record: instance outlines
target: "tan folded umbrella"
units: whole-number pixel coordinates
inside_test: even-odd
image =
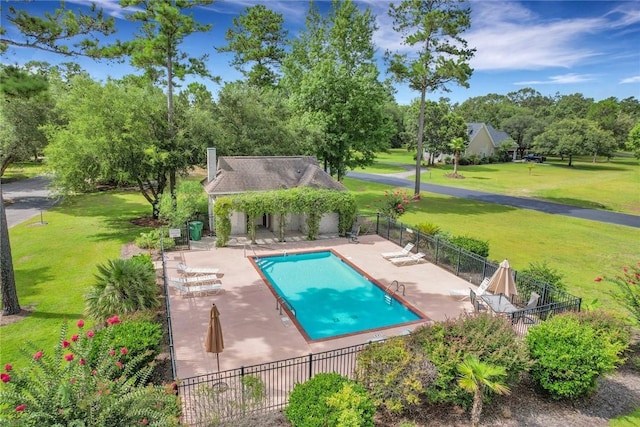
[[[508,297],[518,294],[513,276],[513,272],[510,268],[509,262],[506,259],[500,263],[499,267],[491,278],[488,286],[486,290],[494,294],[503,294]]]
[[[205,339],[205,352],[216,353],[218,371],[220,370],[219,361],[219,354],[224,350],[224,345],[221,325],[220,322],[220,314],[214,302],[210,311],[210,319],[207,332]]]

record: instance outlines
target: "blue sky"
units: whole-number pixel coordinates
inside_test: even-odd
[[[544,95],[581,93],[598,101],[611,96],[621,99],[632,96],[640,99],[640,1],[503,1],[479,0],[470,2],[472,13],[472,27],[463,37],[477,50],[471,64],[474,70],[468,89],[451,84],[449,93],[439,92],[429,94],[428,98],[436,100],[443,95],[455,102],[461,102],[468,98],[493,93],[504,94],[528,87],[534,88]],[[212,32],[190,37],[182,47],[192,55],[210,54],[209,67],[211,72],[226,81],[238,80],[242,76],[229,65],[231,54],[217,54],[213,48],[225,45],[224,33],[231,25],[231,20],[246,8],[259,2],[246,0],[216,2],[209,6],[195,10],[196,18],[199,22],[213,24]],[[369,7],[376,16],[378,29],[373,39],[378,49],[381,77],[385,76],[386,68],[381,58],[386,50],[407,52],[398,35],[393,32],[391,19],[387,15],[389,1],[363,0],[356,3],[362,7]],[[308,2],[296,0],[273,0],[262,3],[282,15],[291,38],[303,29]],[[127,73],[140,73],[125,64],[99,63],[83,59],[77,61],[97,79],[118,78]],[[11,49],[1,59],[3,63],[23,63],[29,60],[44,60],[54,64],[70,60],[34,50]],[[116,17],[117,36],[122,39],[129,38],[134,30],[131,24],[123,19],[125,12],[116,1],[100,0],[99,5],[109,14]],[[56,9],[58,1],[37,1],[16,6],[29,8],[35,13]],[[398,84],[396,98],[399,103],[406,104],[419,95]],[[71,0],[66,2],[71,9],[87,6],[88,2]],[[317,2],[322,10],[326,10],[331,3]],[[217,84],[207,84],[214,93],[220,88]],[[12,29],[8,28],[9,35],[15,35]]]

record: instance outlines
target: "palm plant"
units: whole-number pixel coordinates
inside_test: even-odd
[[[507,375],[505,367],[494,366],[481,362],[476,356],[470,356],[457,366],[460,376],[458,383],[461,388],[474,394],[472,411],[471,412],[471,423],[473,427],[478,427],[482,408],[484,392],[487,389],[499,394],[509,394],[511,390],[501,381]]]
[[[454,166],[453,177],[457,176],[457,173],[460,153],[466,149],[466,142],[462,138],[458,137],[453,139],[449,144],[449,148],[453,150],[454,154]]]
[[[118,259],[110,260],[105,264],[99,265],[95,283],[92,289],[85,297],[87,314],[96,320],[103,321],[112,315],[132,313],[140,310],[157,309],[160,305],[156,283],[155,272],[150,261],[132,258],[130,259]]]

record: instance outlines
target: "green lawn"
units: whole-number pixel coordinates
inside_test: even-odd
[[[45,172],[45,168],[43,163],[39,162],[20,162],[11,164],[4,173],[2,177],[2,182],[5,183],[19,180],[34,177],[41,174]]]
[[[515,196],[536,198],[583,207],[609,210],[640,215],[640,163],[634,158],[617,157],[608,162],[604,158],[593,164],[590,158],[577,157],[574,161],[574,166],[566,167],[567,162],[552,158],[546,164],[524,163],[510,163],[467,166],[459,166],[459,172],[466,178],[462,179],[452,179],[445,176],[453,171],[453,165],[437,165],[421,175],[421,182],[426,183],[459,187]],[[381,153],[375,166],[364,170],[371,173],[393,173],[398,171],[396,165],[388,172],[380,169],[382,165],[389,163],[402,163],[414,167],[411,154],[402,149],[395,149],[388,153]],[[413,176],[407,179],[413,180]]]
[[[61,323],[66,320],[71,321],[81,318],[84,308],[83,296],[92,284],[97,265],[104,263],[108,259],[119,258],[122,245],[133,240],[143,229],[128,222],[134,218],[150,214],[151,208],[139,193],[102,192],[67,199],[63,204],[44,214],[45,225],[41,225],[39,217],[10,229],[13,261],[20,304],[24,308],[35,308],[34,313],[19,322],[1,327],[0,332],[1,347],[0,366],[10,363],[22,366],[26,361],[18,351],[26,340],[37,343],[44,349],[52,348],[58,339]]]
[[[565,281],[570,292],[582,298],[587,304],[597,297],[606,308],[619,310],[608,293],[613,287],[608,281],[593,282],[597,276],[616,276],[624,265],[640,262],[640,229],[554,215],[465,199],[461,199],[424,192],[421,201],[411,203],[408,212],[399,220],[411,226],[422,222],[430,222],[455,235],[465,235],[488,241],[490,245],[489,258],[498,261],[507,258],[515,269],[525,269],[531,261],[545,261],[565,275]],[[375,212],[375,203],[389,187],[382,185],[345,178],[344,183],[355,195],[361,212]]]
[[[640,425],[640,409],[638,409],[631,414],[624,416],[620,416],[610,421],[610,427],[636,427]]]

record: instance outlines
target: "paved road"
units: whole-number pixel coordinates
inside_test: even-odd
[[[464,198],[525,209],[529,209],[551,214],[555,214],[638,228],[640,228],[640,216],[593,209],[582,208],[563,204],[532,199],[502,195],[439,185],[421,183],[421,191],[436,193],[455,197]],[[414,188],[414,181],[404,178],[405,173],[391,175],[371,174],[351,171],[347,173],[348,177],[361,180],[379,183],[399,187]],[[409,176],[413,176],[413,172],[409,172]]]
[[[431,184],[421,183],[421,190],[434,193],[520,208],[534,210],[546,213],[585,219],[626,226],[640,228],[640,216],[583,208],[545,201],[489,193]],[[34,178],[3,184],[2,189],[5,200],[10,200],[14,202],[5,208],[9,228],[34,217],[55,205],[56,200],[50,198],[48,187],[50,180],[44,176],[39,176]],[[413,172],[392,175],[370,174],[352,171],[347,173],[347,177],[394,186],[413,189],[415,183],[405,177],[413,174]]]
[[[38,177],[2,184],[3,200],[14,202],[5,206],[5,211],[9,228],[15,225],[40,215],[44,211],[48,210],[55,205],[56,200],[51,198],[48,188],[50,180],[47,176],[39,176]],[[43,220],[46,221],[46,213]]]

